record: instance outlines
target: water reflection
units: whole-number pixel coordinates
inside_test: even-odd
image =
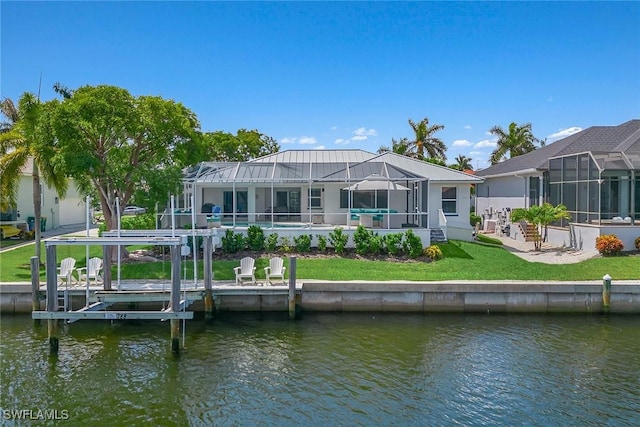
[[[184,352],[178,357],[171,357],[167,323],[77,323],[63,329],[58,358],[49,358],[45,328],[34,327],[28,318],[3,317],[0,332],[1,409],[68,409],[74,425],[98,420],[120,424],[211,425],[277,424],[282,425],[364,425],[395,424],[402,425],[461,424],[465,425],[560,424],[600,425],[605,423],[634,425],[640,423],[640,319],[636,317],[565,316],[351,315],[306,315],[302,321],[288,322],[285,316],[245,315],[223,316],[212,325],[189,323]]]

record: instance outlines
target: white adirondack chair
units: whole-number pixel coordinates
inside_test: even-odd
[[[250,257],[246,257],[240,260],[240,267],[235,267],[234,270],[236,278],[236,284],[240,284],[244,283],[244,280],[251,280],[251,283],[255,285],[256,284],[255,271],[255,260]]]
[[[64,258],[61,262],[60,267],[58,267],[57,279],[59,284],[70,284],[77,283],[77,281],[73,274],[75,267],[76,259],[70,257]]]
[[[90,282],[92,281],[96,284],[102,283],[103,281],[101,274],[100,275],[103,266],[103,262],[101,258],[95,257],[89,259],[87,267],[83,267],[78,269],[79,277],[79,281],[82,283],[86,282],[87,278],[88,278]]]
[[[286,286],[285,279],[285,274],[286,268],[284,265],[283,259],[280,257],[275,257],[270,259],[269,266],[265,267],[266,284],[274,285],[271,280],[273,278],[279,278],[282,280],[282,284]]]

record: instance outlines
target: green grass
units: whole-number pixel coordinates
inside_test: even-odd
[[[444,259],[436,262],[393,262],[344,258],[297,258],[297,277],[302,279],[347,280],[400,280],[423,281],[446,280],[558,280],[562,281],[577,280],[601,280],[605,274],[610,274],[614,280],[638,279],[640,268],[640,256],[601,257],[574,264],[554,265],[528,262],[512,254],[502,247],[471,242],[453,241],[445,244],[439,244],[444,254]],[[32,245],[0,254],[0,282],[21,281],[30,281],[29,260],[35,251]],[[166,261],[149,263],[123,264],[121,268],[121,279],[170,279],[171,263]],[[214,278],[218,280],[234,280],[233,267],[239,266],[239,260],[213,260]],[[77,246],[59,247],[57,256],[58,260],[70,256],[76,258],[78,267],[85,265],[85,247]],[[256,274],[258,279],[264,279],[264,268],[268,263],[268,257],[256,259]],[[190,279],[193,275],[193,265],[190,260],[183,264],[181,278],[185,275]],[[101,247],[91,247],[90,256],[101,256]],[[201,260],[199,266],[199,278],[203,277]],[[112,266],[113,277],[116,278],[116,267]],[[44,270],[40,273],[44,279]]]
[[[497,245],[503,245],[503,243],[501,240],[481,234],[477,234],[476,238],[479,242]]]

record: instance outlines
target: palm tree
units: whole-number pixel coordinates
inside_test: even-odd
[[[508,132],[496,125],[488,131],[498,137],[497,145],[496,149],[492,152],[490,161],[492,165],[496,164],[504,159],[511,158],[536,150],[535,143],[539,141],[532,133],[532,127],[530,123],[522,125],[517,125],[514,121],[509,125]]]
[[[34,94],[26,92],[21,96],[18,108],[8,109],[7,112],[15,111],[15,115],[6,115],[4,105],[14,105],[10,100],[4,100],[2,112],[13,123],[10,130],[0,133],[0,208],[7,209],[16,205],[21,173],[32,161],[33,195],[35,223],[36,255],[40,261],[41,254],[40,245],[41,236],[40,232],[41,210],[41,177],[47,185],[54,187],[60,196],[64,196],[67,188],[67,180],[64,175],[57,172],[52,162],[53,156],[53,145],[45,120],[53,105],[41,104]]]
[[[6,133],[11,131],[19,119],[19,115],[18,110],[11,99],[5,97],[0,103],[0,111],[7,120],[0,123],[0,133]]]
[[[450,166],[451,168],[462,171],[467,170],[473,170],[473,167],[471,163],[472,159],[463,155],[459,155],[455,158],[456,163]]]
[[[444,125],[435,124],[430,126],[429,123],[429,119],[425,117],[424,119],[417,123],[413,122],[410,118],[408,121],[415,134],[415,140],[408,142],[407,148],[411,156],[424,160],[425,156],[424,153],[426,152],[430,158],[446,160],[446,146],[440,139],[434,136],[435,133],[445,128]]]
[[[525,221],[537,225],[537,233],[534,237],[534,250],[540,251],[542,243],[546,238],[548,225],[563,219],[571,220],[571,216],[568,212],[566,206],[561,204],[554,206],[549,203],[545,203],[541,205],[534,205],[527,209],[523,208],[517,208],[512,211],[511,216],[511,222]],[[544,238],[541,234],[544,229]]]

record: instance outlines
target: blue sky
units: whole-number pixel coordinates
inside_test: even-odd
[[[506,128],[510,122],[532,123],[535,136],[551,140],[592,125],[615,125],[640,116],[640,2],[312,2],[112,2],[1,2],[1,96],[16,99],[25,91],[36,92],[42,72],[42,100],[56,97],[51,86],[58,81],[72,89],[84,85],[108,84],[123,87],[135,95],[158,95],[179,101],[197,114],[205,131],[256,129],[276,139],[283,149],[335,149],[358,148],[374,152],[393,138],[412,137],[407,118],[445,125],[445,129],[437,134],[446,144],[449,164],[459,153],[472,158],[474,167],[484,168],[495,143],[486,131],[496,124]]]

